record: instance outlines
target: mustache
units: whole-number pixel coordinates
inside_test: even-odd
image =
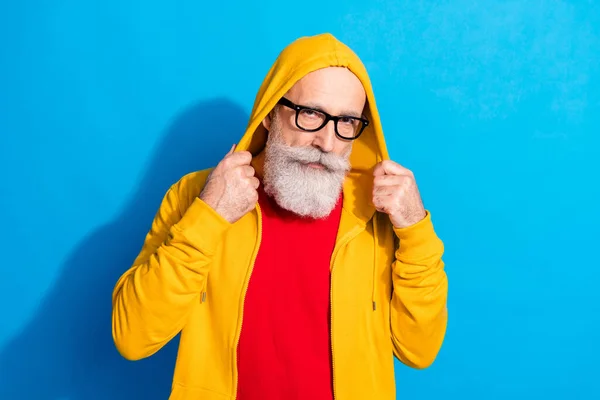
[[[333,172],[348,172],[350,169],[350,164],[347,156],[342,156],[332,153],[323,152],[317,148],[307,146],[297,147],[288,146],[282,143],[273,143],[272,145],[285,152],[289,158],[301,163],[320,163],[327,169]]]

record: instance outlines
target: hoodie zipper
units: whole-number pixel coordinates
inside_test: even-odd
[[[333,283],[334,285],[333,274],[335,269],[335,265],[336,259],[340,249],[344,246],[360,232],[360,227],[356,227],[346,234],[335,247],[331,263],[331,273],[330,296],[330,334],[331,348],[332,370],[332,376],[333,396],[334,400],[336,397],[335,374],[335,360],[334,349],[333,326],[333,312],[334,314],[333,305]]]
[[[234,373],[235,375],[234,398],[237,398],[237,393],[239,381],[237,358],[238,358],[238,347],[242,329],[245,300],[250,278],[252,274],[259,249],[261,244],[262,236],[262,216],[259,204],[257,202],[256,207],[258,219],[258,232],[257,243],[254,250],[250,266],[243,288],[240,323],[236,337],[236,343],[234,349],[234,362],[235,368]]]

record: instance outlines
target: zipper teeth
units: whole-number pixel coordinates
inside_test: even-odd
[[[256,206],[258,218],[258,237],[254,252],[252,258],[250,269],[245,280],[243,290],[241,308],[241,319],[236,337],[236,343],[234,349],[234,371],[235,377],[234,394],[234,398],[237,398],[237,392],[239,380],[237,360],[237,355],[239,343],[243,322],[244,307],[247,290],[249,282],[260,246],[262,237],[262,219],[261,210],[258,202]]]
[[[333,285],[334,281],[333,278],[333,274],[335,267],[335,262],[340,248],[346,245],[354,236],[355,232],[359,232],[359,229],[355,228],[346,235],[335,248],[332,259],[331,270],[330,298],[330,332],[331,348],[332,370],[332,375],[333,397],[335,400],[336,396],[335,373],[335,358],[334,354],[333,321]]]

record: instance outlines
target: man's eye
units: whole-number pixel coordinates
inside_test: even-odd
[[[312,118],[319,117],[320,117],[320,113],[317,112],[313,110],[307,109],[305,110],[303,110],[303,115],[309,117],[314,117]]]

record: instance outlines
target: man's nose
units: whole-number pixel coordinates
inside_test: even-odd
[[[335,132],[335,128],[334,121],[328,121],[328,123],[320,130],[316,132],[314,138],[313,145],[319,148],[325,152],[329,152],[333,151],[335,143],[337,139]]]

